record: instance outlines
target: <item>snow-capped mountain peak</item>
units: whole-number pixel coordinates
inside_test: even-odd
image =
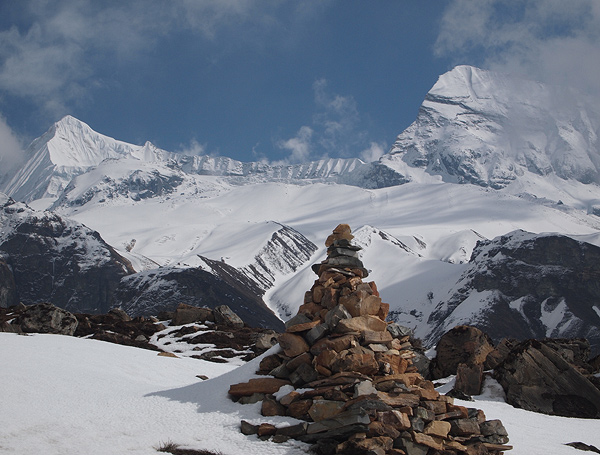
[[[456,183],[469,183],[500,189],[530,174],[545,176],[552,174],[564,179],[572,179],[583,183],[600,182],[600,143],[597,132],[600,128],[600,112],[585,96],[569,88],[552,86],[468,66],[459,66],[441,76],[426,96],[415,122],[399,135],[390,152],[382,158],[381,163],[406,174],[406,166],[425,169],[429,174],[441,176],[444,181]]]

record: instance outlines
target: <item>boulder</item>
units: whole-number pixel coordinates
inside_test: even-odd
[[[20,325],[23,332],[34,333],[47,333],[67,335],[71,336],[75,333],[78,323],[77,319],[74,314],[48,303],[42,303],[33,305],[25,310],[19,317],[17,323]]]
[[[571,417],[594,418],[600,418],[600,391],[558,352],[542,341],[534,340],[528,340],[521,343],[511,352],[503,363],[496,368],[494,375],[506,392],[508,403],[514,406],[541,413]]]
[[[244,322],[236,313],[232,311],[230,307],[226,305],[222,305],[215,307],[213,311],[216,324],[217,323],[240,328],[244,327]]]
[[[493,351],[494,347],[490,338],[483,332],[479,329],[471,326],[462,325],[454,328],[442,336],[436,347],[436,356],[431,363],[431,374],[433,379],[437,379],[447,377],[451,375],[456,374],[458,366],[461,363],[471,366],[484,363],[489,353]]]
[[[173,315],[171,323],[174,326],[187,324],[195,322],[205,322],[207,321],[214,322],[215,318],[211,309],[207,308],[203,308],[185,304],[182,303],[178,305]]]

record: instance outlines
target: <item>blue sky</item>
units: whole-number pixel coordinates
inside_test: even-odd
[[[596,96],[600,91],[600,0],[433,0],[429,1],[389,0],[356,1],[352,0],[117,0],[0,0],[0,166],[7,169],[22,158],[22,148],[66,114],[73,115],[103,134],[139,145],[148,140],[168,151],[229,156],[244,161],[298,162],[325,157],[360,157],[373,160],[388,150],[397,135],[415,119],[421,101],[440,75],[458,64],[468,64],[554,83],[567,83]]]

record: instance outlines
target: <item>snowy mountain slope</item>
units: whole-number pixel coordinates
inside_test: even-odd
[[[399,135],[390,152],[382,158],[381,162],[404,175],[413,167],[424,168],[429,174],[440,175],[446,182],[469,183],[500,189],[516,180],[527,179],[530,175],[555,175],[563,179],[572,179],[584,183],[600,183],[600,111],[581,94],[569,89],[544,85],[537,82],[518,79],[468,66],[459,66],[441,76],[426,96],[415,122]]]
[[[186,358],[158,357],[155,352],[98,341],[57,335],[19,336],[0,332],[0,364],[8,367],[0,369],[0,382],[11,386],[0,389],[0,400],[3,406],[0,416],[0,453],[12,454],[43,453],[49,455],[76,453],[107,455],[128,453],[138,455],[155,455],[157,447],[170,441],[184,448],[209,450],[229,455],[244,453],[250,455],[306,455],[307,445],[292,440],[278,444],[242,434],[238,428],[242,419],[254,424],[269,422],[281,426],[297,423],[294,419],[286,417],[264,417],[260,415],[260,404],[244,405],[232,402],[227,396],[228,386],[252,379],[261,357],[235,370],[231,364],[221,364]],[[483,409],[488,419],[500,419],[508,432],[513,455],[573,455],[579,452],[565,444],[578,441],[599,447],[600,443],[596,420],[549,416],[513,408],[505,403],[492,383],[487,383],[483,394],[475,397],[475,403],[457,400],[455,404]],[[204,374],[212,379],[203,382],[195,376]]]

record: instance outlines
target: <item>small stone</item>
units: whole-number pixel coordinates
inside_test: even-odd
[[[295,387],[299,387],[303,385],[314,381],[318,379],[318,374],[316,370],[311,366],[305,363],[301,363],[298,367],[289,377],[290,381]]]
[[[414,441],[415,443],[427,446],[436,450],[443,450],[443,444],[442,439],[435,436],[431,436],[423,433],[419,433],[415,432],[413,435]]]
[[[359,396],[375,394],[377,393],[377,389],[373,386],[373,383],[369,380],[365,380],[367,381],[362,381],[355,385],[354,390],[354,396],[355,398]]]
[[[312,405],[312,400],[308,399],[298,400],[291,403],[288,407],[287,414],[288,416],[303,420],[307,420],[309,417],[308,411]]]
[[[291,326],[293,326],[299,324],[310,323],[312,320],[308,318],[305,314],[299,313],[298,314],[290,319],[284,323],[286,327],[286,329]]]
[[[391,425],[400,431],[407,430],[411,428],[411,422],[407,414],[396,410],[392,410],[390,411],[382,412],[378,412],[377,415],[378,420],[386,424]]]
[[[442,438],[446,438],[451,428],[451,424],[446,421],[442,421],[436,420],[431,422],[425,427],[424,432],[425,434],[433,436],[437,436]]]
[[[263,423],[258,426],[257,433],[259,437],[262,436],[271,436],[275,434],[277,430],[275,426],[271,424],[265,423]]]
[[[450,421],[451,427],[450,433],[454,436],[465,436],[480,435],[480,428],[478,423],[470,419],[455,419]]]
[[[325,321],[332,330],[334,330],[340,320],[346,319],[350,319],[352,316],[344,306],[338,304],[325,315]]]
[[[289,381],[275,378],[258,378],[252,379],[245,383],[231,385],[228,393],[234,397],[249,396],[255,393],[275,394],[281,386],[289,384],[291,383]]]
[[[323,420],[332,418],[338,415],[342,412],[344,408],[345,402],[341,401],[319,400],[314,400],[308,412],[311,417],[313,421],[317,422]]]
[[[397,323],[390,323],[387,327],[387,329],[391,334],[394,338],[401,338],[412,334],[412,330],[406,327],[398,325]]]
[[[265,394],[263,393],[255,393],[249,396],[243,396],[239,398],[238,403],[244,405],[249,404],[253,404],[263,400],[265,398]]]
[[[324,323],[320,323],[311,329],[305,334],[305,338],[308,343],[312,345],[317,341],[325,336],[329,332],[329,328],[328,324]]]
[[[361,339],[364,344],[383,343],[387,343],[392,341],[393,339],[389,331],[375,331],[369,330],[361,332]]]
[[[297,438],[302,435],[306,434],[308,426],[308,422],[302,422],[295,425],[289,425],[291,426],[277,428],[276,435],[280,435],[289,437],[293,438]]]
[[[309,346],[304,339],[300,336],[290,333],[284,333],[278,336],[279,343],[286,356],[291,357],[295,357],[309,350]]]
[[[285,365],[286,366],[288,370],[293,371],[297,369],[300,365],[304,363],[310,365],[312,364],[313,357],[311,353],[309,352],[305,352],[287,362]]]
[[[244,327],[244,322],[231,308],[226,305],[221,305],[214,308],[213,313],[216,324],[222,324],[235,327],[240,328]]]
[[[294,333],[307,331],[315,327],[320,324],[320,320],[314,320],[316,321],[311,321],[303,323],[298,324],[290,325],[286,327],[286,332],[290,333]]]
[[[258,425],[254,425],[242,419],[241,424],[241,430],[242,434],[247,435],[254,435],[258,433]]]
[[[317,357],[322,351],[328,349],[332,350],[338,353],[348,349],[357,344],[356,340],[356,336],[352,334],[346,335],[334,338],[329,338],[321,339],[310,348],[310,352]]]
[[[176,354],[169,352],[160,352],[156,355],[163,357],[179,358]]]
[[[281,404],[271,395],[266,395],[262,402],[261,411],[261,415],[266,416],[286,416],[286,408]]]
[[[372,331],[381,331],[386,330],[387,323],[375,316],[369,315],[365,315],[342,320],[341,319],[336,328],[336,332],[341,333],[355,332]]]

